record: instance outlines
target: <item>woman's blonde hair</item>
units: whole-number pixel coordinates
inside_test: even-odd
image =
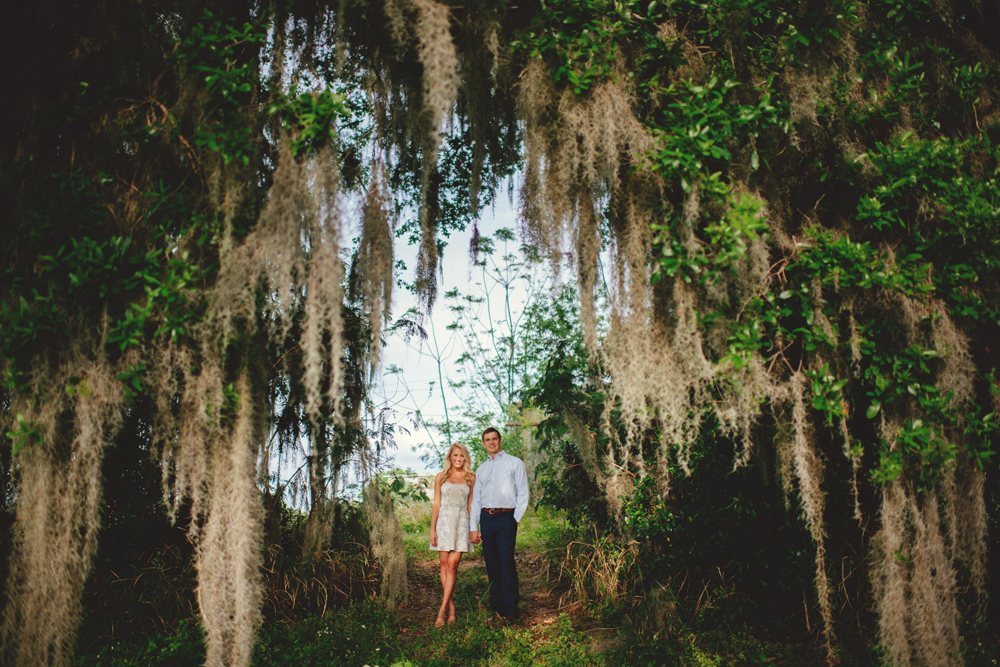
[[[453,467],[451,460],[452,452],[457,448],[464,454],[466,463],[463,468],[463,474],[467,484],[471,488],[473,483],[474,475],[471,469],[472,463],[470,453],[466,446],[460,443],[453,443],[449,449],[445,458],[443,466],[443,473],[446,479],[449,477]]]

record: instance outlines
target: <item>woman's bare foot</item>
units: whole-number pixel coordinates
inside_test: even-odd
[[[447,623],[450,624],[454,623],[456,620],[456,609],[454,603],[451,601],[449,601],[448,610],[448,614]]]
[[[445,618],[443,612],[439,612],[434,625],[439,628],[445,626]]]

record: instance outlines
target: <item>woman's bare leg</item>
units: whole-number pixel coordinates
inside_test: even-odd
[[[443,619],[447,614],[452,620],[455,615],[452,597],[457,578],[457,570],[462,556],[462,552],[454,551],[441,554],[443,594],[442,604],[438,616],[438,620]]]
[[[454,623],[456,619],[456,610],[453,598],[454,589],[457,584],[457,572],[462,556],[462,552],[449,552],[449,567],[451,571],[450,575],[452,582],[452,593],[448,598],[448,623]]]
[[[449,556],[451,552],[440,551],[439,554],[440,574],[442,585],[445,592],[442,603],[442,608],[440,609],[435,622],[435,627],[442,627],[445,623],[445,617],[447,612],[449,568]]]

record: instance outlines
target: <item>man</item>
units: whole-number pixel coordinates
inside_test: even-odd
[[[491,426],[483,432],[482,439],[489,456],[477,469],[470,515],[471,528],[470,535],[472,543],[482,543],[484,559],[490,584],[490,606],[496,614],[508,620],[516,620],[519,615],[519,601],[518,578],[514,557],[518,525],[528,506],[529,492],[525,465],[520,459],[501,450],[501,433]]]

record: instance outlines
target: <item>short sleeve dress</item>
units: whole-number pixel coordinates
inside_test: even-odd
[[[470,520],[468,510],[468,502],[469,486],[464,483],[454,483],[446,481],[441,485],[441,503],[436,528],[438,540],[438,546],[430,545],[430,550],[439,551],[450,551],[469,552],[473,551],[470,538]]]

